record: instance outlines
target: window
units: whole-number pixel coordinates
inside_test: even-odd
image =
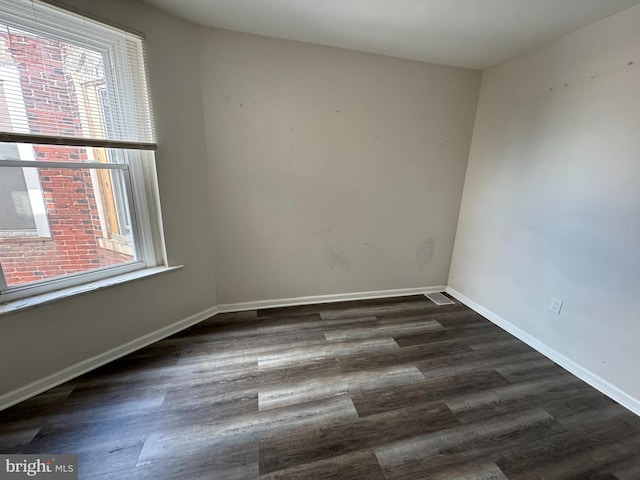
[[[156,148],[150,102],[148,97],[142,37],[36,0],[4,0],[0,5],[0,301],[10,300],[163,264],[153,152]]]
[[[48,237],[50,234],[44,208],[44,201],[38,177],[29,169],[16,169],[6,170],[0,177],[0,238],[33,236]],[[5,93],[5,85],[10,89],[19,92],[19,71],[10,65],[0,66],[0,130],[5,131],[11,130],[10,113]],[[12,143],[0,143],[0,159],[20,158],[33,160],[33,149],[28,145]],[[24,112],[21,108],[18,113],[13,114],[14,118]]]

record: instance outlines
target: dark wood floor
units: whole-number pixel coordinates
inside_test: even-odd
[[[81,479],[116,479],[394,479],[489,480],[559,479],[640,480],[640,419],[461,304],[437,306],[421,295],[409,297],[255,311],[220,315],[0,413],[0,453],[78,453]]]

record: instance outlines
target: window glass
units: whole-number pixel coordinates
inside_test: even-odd
[[[147,90],[141,37],[35,0],[4,0],[0,5],[0,126],[4,141],[0,143],[0,294],[8,298],[19,298],[28,294],[80,283],[158,264],[159,223],[149,212],[158,210],[155,205],[154,157],[155,139]]]

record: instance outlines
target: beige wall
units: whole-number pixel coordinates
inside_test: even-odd
[[[442,285],[446,283],[479,86],[480,72],[440,66],[333,48],[204,28],[199,32],[205,117],[215,231],[216,274],[219,300],[221,304],[303,296]]]
[[[0,317],[0,396],[91,357],[216,305],[211,215],[206,170],[205,145],[198,62],[195,51],[197,45],[192,26],[136,2],[113,0],[65,0],[66,4],[145,33],[152,95],[160,147],[156,157],[168,253],[171,264],[185,264],[184,269],[69,299],[19,313]]]
[[[640,249],[640,5],[582,29],[551,44],[484,73],[450,275],[449,285],[572,361],[640,400],[640,377],[635,370],[640,363],[640,320]],[[551,296],[566,301],[559,317],[548,310]]]

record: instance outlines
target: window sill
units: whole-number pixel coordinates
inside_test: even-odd
[[[127,241],[115,239],[101,238],[98,241],[100,247],[111,251],[131,256],[133,257],[135,255],[131,243]]]
[[[44,242],[51,241],[54,239],[48,235],[48,237],[42,236],[0,236],[0,244],[5,243],[23,243]]]
[[[0,303],[0,316],[6,315],[47,304],[53,303],[69,297],[91,292],[145,278],[167,272],[177,270],[183,268],[183,265],[166,267],[165,266],[142,269],[127,273],[75,286],[16,300],[12,300],[5,303]]]

